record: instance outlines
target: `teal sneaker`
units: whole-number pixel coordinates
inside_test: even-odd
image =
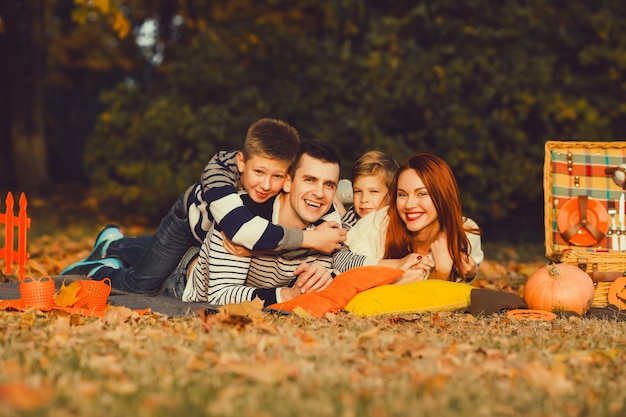
[[[90,261],[82,260],[71,265],[61,271],[60,275],[83,275],[89,277],[93,276],[98,270],[104,267],[109,267],[115,269],[119,269],[123,267],[123,263],[120,259],[111,257],[112,258],[106,258]]]
[[[107,250],[111,243],[124,237],[123,233],[119,227],[113,224],[107,224],[99,233],[96,239],[92,252],[85,258],[81,261],[92,261],[100,259],[105,258]]]

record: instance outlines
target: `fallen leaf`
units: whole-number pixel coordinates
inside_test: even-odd
[[[357,344],[360,345],[374,338],[380,333],[380,329],[376,327],[373,327],[369,329],[368,330],[361,333],[357,336]]]
[[[116,378],[107,382],[106,386],[109,391],[122,395],[130,395],[136,393],[138,387],[136,383],[127,379],[118,379]]]
[[[266,363],[258,363],[258,361],[253,364],[241,362],[232,362],[221,366],[222,371],[232,373],[249,378],[255,381],[270,384],[279,383],[291,378],[297,377],[299,372],[297,367],[289,363],[278,360],[274,360]]]
[[[19,411],[33,411],[45,405],[52,397],[52,390],[48,387],[33,387],[21,382],[13,382],[0,385],[0,402],[10,407]]]
[[[66,286],[64,281],[62,284],[62,287],[54,297],[56,305],[63,307],[70,307],[77,303],[81,298],[77,295],[81,288],[78,281],[75,281]]]
[[[559,397],[571,391],[574,387],[573,381],[569,380],[565,373],[565,369],[561,367],[550,369],[537,361],[533,361],[523,366],[521,370],[522,375],[530,385],[538,387],[547,391],[552,398]]]
[[[219,307],[220,312],[225,314],[238,316],[262,318],[266,315],[263,311],[263,303],[257,296],[254,300],[250,301],[246,301],[241,303],[231,304],[227,304]]]
[[[313,319],[314,317],[309,312],[302,308],[302,307],[299,306],[294,308],[293,312],[296,316],[307,319]]]
[[[122,323],[134,316],[138,316],[138,314],[132,310],[126,307],[114,306],[109,306],[104,316],[104,321],[110,324],[117,323]]]

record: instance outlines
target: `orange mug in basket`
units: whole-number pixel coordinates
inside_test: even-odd
[[[75,307],[85,307],[90,309],[99,310],[103,309],[107,303],[108,297],[111,291],[111,281],[108,277],[101,280],[79,280],[80,289],[77,294],[80,299],[75,305]]]
[[[44,276],[39,278],[27,277],[20,283],[19,290],[25,307],[33,307],[42,310],[50,310],[54,307],[55,282],[48,276]]]

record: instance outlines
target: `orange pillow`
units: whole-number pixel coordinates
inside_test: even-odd
[[[293,311],[296,307],[300,307],[315,317],[323,317],[327,312],[334,313],[342,310],[355,295],[360,292],[378,286],[388,284],[399,278],[404,274],[403,270],[394,268],[379,266],[363,266],[354,268],[336,276],[331,284],[324,290],[317,292],[306,293],[287,301],[268,306],[268,308],[287,311]]]

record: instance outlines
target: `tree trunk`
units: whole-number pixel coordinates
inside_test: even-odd
[[[12,150],[7,156],[11,155],[15,182],[16,186],[24,191],[40,188],[48,183],[48,170],[45,131],[44,106],[44,79],[45,55],[44,22],[45,4],[43,0],[18,0],[9,2],[3,2],[0,10],[6,30],[4,37],[6,52],[4,63],[7,79],[9,118],[9,133]]]

